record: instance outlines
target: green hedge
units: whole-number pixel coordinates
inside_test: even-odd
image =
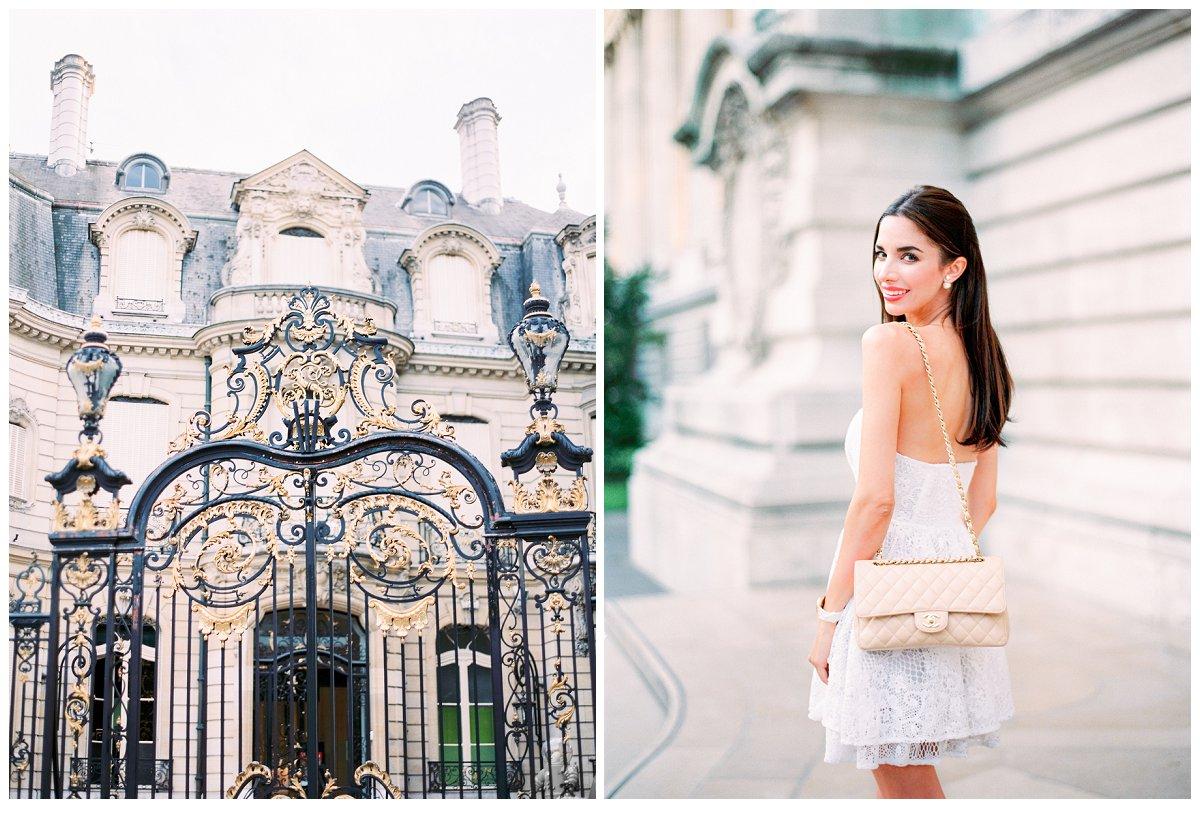
[[[648,330],[645,320],[645,308],[649,300],[648,286],[653,273],[645,268],[627,276],[618,276],[606,262],[604,273],[604,319],[605,323],[604,358],[605,386],[604,393],[605,481],[624,482],[631,472],[633,453],[643,442],[642,404],[650,397],[649,389],[637,372],[638,349],[644,345],[661,343],[661,335]]]

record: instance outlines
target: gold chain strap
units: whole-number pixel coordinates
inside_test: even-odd
[[[973,562],[983,561],[981,548],[973,526],[973,521],[970,514],[966,492],[963,485],[942,411],[924,341],[914,326],[907,321],[899,322],[912,333],[919,346],[942,435],[962,506],[962,518],[970,535],[975,552],[974,556],[962,558],[940,558],[906,559],[887,561],[881,560],[882,544],[873,561],[877,565],[894,565],[940,563]]]

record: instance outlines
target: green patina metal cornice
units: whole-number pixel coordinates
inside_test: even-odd
[[[710,45],[701,61],[688,116],[673,134],[673,139],[693,151],[700,145],[702,120],[705,104],[720,66],[729,57],[740,59],[760,86],[764,86],[786,58],[796,57],[819,66],[843,68],[890,77],[908,77],[920,80],[939,80],[956,84],[958,73],[958,54],[956,50],[943,48],[923,48],[870,44],[843,38],[810,37],[782,32],[776,32],[750,37],[719,36]],[[696,161],[702,163],[707,159],[699,156]]]
[[[723,35],[715,38],[705,53],[700,65],[692,101],[687,119],[673,134],[673,139],[690,149],[694,149],[699,139],[700,118],[703,111],[703,106],[718,66],[725,56],[737,53],[737,41],[733,38]]]
[[[747,68],[762,81],[766,80],[779,58],[793,55],[818,59],[831,58],[843,63],[857,63],[854,67],[881,74],[923,77],[941,77],[956,78],[958,69],[958,53],[952,49],[887,46],[873,45],[846,39],[816,38],[779,32],[768,35],[747,57]]]

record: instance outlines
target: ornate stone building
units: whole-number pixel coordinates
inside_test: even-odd
[[[610,11],[606,19],[606,256],[619,271],[650,265],[658,272],[649,313],[667,343],[647,352],[643,367],[662,398],[650,411],[655,440],[639,454],[629,490],[633,562],[670,587],[690,588],[825,578],[851,486],[841,441],[860,398],[860,335],[880,314],[868,263],[869,236],[882,208],[914,183],[931,183],[952,189],[973,212],[987,263],[992,314],[1017,382],[1010,447],[1001,453],[999,511],[985,534],[988,548],[1009,558],[1009,570],[1170,625],[1180,635],[1189,615],[1189,74],[1190,14],[1184,11],[1027,11],[1023,12],[812,10],[745,12]]]
[[[53,109],[49,155],[10,154],[10,577],[45,555],[54,489],[42,478],[73,458],[80,427],[76,401],[63,369],[91,316],[99,317],[123,366],[101,426],[108,462],[132,478],[121,499],[128,502],[198,411],[229,411],[231,347],[244,342],[243,328],[264,325],[287,310],[289,299],[304,285],[316,286],[353,322],[372,321],[395,368],[398,406],[426,400],[455,431],[455,441],[478,458],[504,487],[499,454],[520,444],[530,423],[530,397],[507,338],[532,287],[539,290],[572,332],[555,399],[562,428],[573,441],[590,447],[595,438],[596,218],[568,208],[560,176],[558,209],[550,213],[502,195],[498,108],[486,97],[462,105],[455,124],[462,153],[462,193],[430,178],[401,187],[360,185],[305,149],[251,174],[175,167],[166,146],[115,161],[86,160],[88,105],[94,89],[94,67],[73,53],[56,63],[51,74]],[[182,770],[165,773],[161,791],[223,793],[214,769],[212,780],[186,781]],[[472,760],[467,726],[460,739],[441,739],[440,759]],[[163,739],[174,728],[165,707],[159,711]],[[445,708],[441,680],[427,684]],[[449,686],[467,703],[467,684]],[[229,777],[241,766],[229,756]],[[232,661],[222,672],[241,673]]]

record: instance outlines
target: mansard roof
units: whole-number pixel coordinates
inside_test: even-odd
[[[495,241],[521,242],[530,232],[555,234],[567,225],[580,223],[588,215],[566,208],[551,212],[508,198],[499,214],[485,213],[456,196],[448,216],[428,216],[406,213],[401,207],[409,188],[367,185],[369,193],[363,213],[364,226],[368,232],[375,230],[417,234],[433,224],[447,220],[466,224]],[[57,203],[94,208],[98,211],[129,195],[114,184],[119,162],[88,161],[82,170],[70,177],[60,176],[46,166],[46,155],[10,154],[10,171],[29,185],[51,196]],[[170,188],[165,194],[145,194],[165,199],[191,218],[204,217],[236,220],[237,216],[230,198],[235,185],[266,173],[272,168],[253,174],[173,167]]]

